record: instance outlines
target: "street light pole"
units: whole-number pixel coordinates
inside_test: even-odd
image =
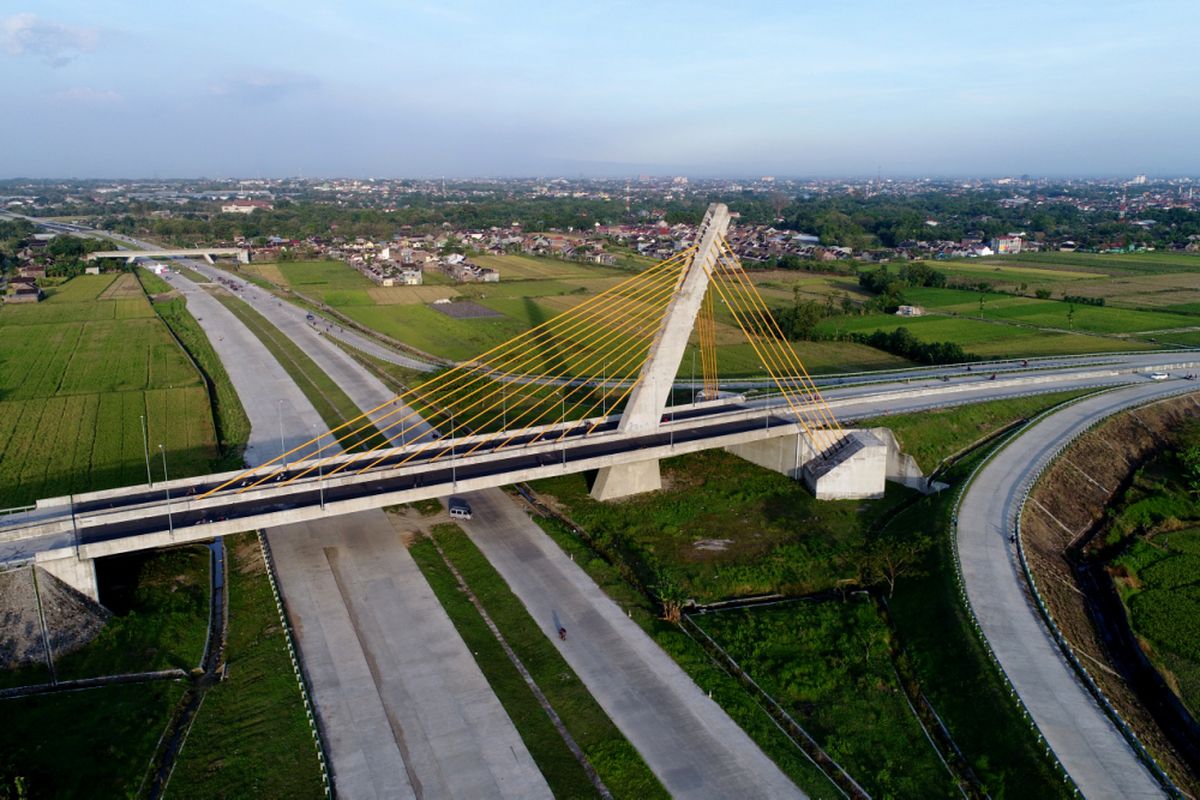
[[[450,434],[451,438],[451,458],[452,480],[452,486],[456,488],[457,483],[456,478],[456,462],[455,449],[456,445],[455,434],[454,409],[452,404],[450,408],[451,424]]]
[[[560,427],[562,427],[562,433],[560,436],[560,440],[562,443],[562,462],[565,467],[566,459],[566,434],[567,432],[565,426],[565,392],[561,392],[560,395],[561,404],[560,419]]]
[[[163,444],[159,443],[158,447],[162,458],[164,473],[164,487],[166,495],[167,512],[168,516],[169,533],[173,533],[173,521],[171,509],[171,501],[169,487],[169,478],[167,470],[167,462],[165,456],[165,450]]]
[[[281,455],[284,461],[284,468],[287,469],[286,449],[284,443],[284,439],[282,419],[282,409],[283,401],[279,399],[277,403]]]
[[[692,349],[691,370],[691,375],[690,388],[693,399],[693,407],[696,403],[695,373],[695,366],[696,350]]]
[[[603,415],[606,418],[608,414],[607,409],[607,400],[608,390],[607,385],[608,363],[607,358],[604,362],[604,366],[602,388],[602,393]]]
[[[144,451],[146,468],[147,473],[148,487],[152,487],[153,484],[150,465],[148,446],[148,438],[145,415],[140,415],[141,427],[143,438]]]
[[[318,459],[318,473],[319,491],[320,507],[323,511],[325,507],[324,499],[323,482],[323,459]],[[323,438],[323,431],[318,430],[318,434],[317,438],[318,442],[318,455],[320,452],[320,445]]]

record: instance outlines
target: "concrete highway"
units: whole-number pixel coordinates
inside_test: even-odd
[[[280,586],[320,720],[339,798],[498,797],[519,800],[552,796],[526,746],[384,512],[374,511],[266,529]],[[303,313],[255,289],[238,294],[299,345],[362,408],[373,408],[392,399],[393,392],[305,322]],[[198,295],[222,310],[243,334],[263,346],[229,310],[184,276],[168,274],[170,283],[190,298]],[[244,404],[270,402],[272,387],[252,381],[235,385]],[[302,393],[300,398],[314,421],[300,433],[299,442],[328,430]],[[251,465],[278,454],[279,449],[256,450]],[[209,275],[209,265],[190,262],[188,266]],[[290,390],[300,393],[289,377]]]
[[[956,542],[968,599],[992,651],[1051,748],[1086,798],[1163,798],[1165,792],[1087,690],[1046,627],[1027,585],[1015,543],[1010,540],[1030,486],[1058,449],[1102,417],[1182,390],[1179,382],[1145,382],[1083,400],[1049,416],[1015,438],[978,472],[960,503]]]
[[[314,521],[270,531],[292,617],[331,744],[331,760],[348,797],[460,795],[547,796],[547,791],[517,736],[514,767],[489,736],[512,742],[507,728],[492,729],[498,705],[460,640],[379,511]],[[1030,595],[1010,536],[1027,487],[1058,446],[1107,413],[1194,386],[1178,378],[1200,370],[1195,352],[1164,352],[1005,362],[819,379],[840,421],[1068,389],[1122,387],[1058,411],[1012,441],[976,475],[959,508],[957,544],[967,596],[990,646],[1048,743],[1086,797],[1161,797],[1164,792],[1084,687],[1048,632]],[[674,796],[799,796],[798,792],[744,735],[544,534],[497,489],[473,494],[478,518],[464,526],[592,692]],[[681,408],[663,431],[619,445],[603,438],[570,437],[558,450],[513,453],[454,467],[434,460],[341,486],[310,480],[278,501],[291,508],[316,508],[350,498],[419,489],[444,494],[476,477],[494,478],[551,467],[546,457],[560,459],[560,470],[614,450],[686,446],[759,426],[791,424],[769,398],[718,410]],[[238,389],[254,427],[252,456],[258,464],[279,452],[278,421],[283,414],[285,446],[324,429],[315,412],[267,352],[228,310],[181,276],[170,276],[204,326]],[[0,521],[0,561],[22,559],[48,546],[87,545],[172,526],[191,527],[211,512],[191,509],[168,514],[156,490],[134,490],[119,502],[138,507],[140,519],[92,526],[40,540],[4,540],[18,518]],[[363,408],[389,398],[386,388],[304,321],[304,312],[250,286],[237,293],[306,349]],[[250,519],[263,508],[262,498],[228,503],[222,512]],[[111,498],[85,497],[68,517],[103,512]],[[552,634],[561,620],[573,634],[560,644]],[[188,265],[211,277],[228,275],[201,263]],[[51,506],[27,518],[34,521],[65,511]],[[1171,371],[1169,381],[1151,381],[1148,372]],[[202,492],[211,479],[190,483]],[[441,750],[459,754],[446,761]]]

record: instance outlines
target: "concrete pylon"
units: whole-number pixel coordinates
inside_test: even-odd
[[[649,350],[649,355],[640,373],[640,381],[631,393],[618,425],[618,432],[632,434],[645,433],[657,430],[672,387],[709,283],[708,272],[717,261],[720,251],[719,240],[728,230],[731,217],[725,204],[715,203],[710,205],[699,230],[699,244],[690,264],[680,277],[674,297],[669,305]],[[661,489],[661,478],[657,460],[601,468],[592,486],[591,495],[598,500],[606,500]]]
[[[699,230],[699,246],[688,268],[681,276],[676,293],[668,308],[650,348],[649,356],[640,373],[641,381],[633,390],[622,414],[618,429],[621,433],[635,433],[656,430],[658,426],[709,283],[707,270],[716,263],[720,251],[718,241],[727,231],[730,221],[728,209],[724,204],[714,203],[709,208]]]

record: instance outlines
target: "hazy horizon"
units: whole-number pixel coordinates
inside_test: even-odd
[[[1200,59],[1183,58],[1200,23],[1200,3],[1168,0],[1126,8],[1107,2],[1009,3],[969,7],[941,1],[898,7],[880,1],[811,10],[780,3],[746,9],[708,3],[617,4],[548,10],[536,4],[356,2],[335,8],[312,2],[209,3],[199,7],[49,0],[0,15],[0,99],[13,113],[0,134],[0,177],[167,180],[203,176],[346,178],[625,177],[641,174],[710,177],[914,178],[961,179],[1030,175],[1049,178],[1200,175],[1199,125]]]

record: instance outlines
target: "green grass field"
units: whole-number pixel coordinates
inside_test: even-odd
[[[1016,421],[1028,419],[1053,405],[1086,394],[1092,390],[1082,390],[1021,397],[925,411],[859,420],[854,423],[856,427],[886,427],[892,430],[904,451],[913,457],[926,474],[933,470],[944,460]]]
[[[860,316],[841,316],[823,320],[817,330],[829,336],[854,332],[868,334],[877,330],[890,331],[903,326],[921,341],[930,342],[950,341],[959,344],[969,353],[988,358],[1014,358],[1152,349],[1154,344],[1135,339],[1105,337],[1076,332],[1043,330],[1033,327],[1024,327],[979,317],[930,315],[906,319],[885,313]],[[1107,309],[1112,314],[1116,309]]]
[[[764,608],[696,615],[692,618],[771,696],[873,797],[947,797],[956,794],[956,783],[922,731],[905,698],[892,664],[890,652],[892,634],[871,599],[859,596],[845,601],[799,602]]]
[[[517,655],[607,787],[616,797],[665,798],[665,791],[638,754],[604,712],[492,566],[456,525],[440,525],[433,530],[437,541]],[[581,767],[473,605],[467,600],[431,540],[419,538],[411,548],[412,554],[496,693],[556,797],[595,797],[596,793]]]
[[[1129,610],[1130,623],[1143,643],[1148,655],[1193,715],[1200,713],[1200,527],[1160,534],[1149,541],[1138,540],[1113,564],[1121,573],[1122,596]]]
[[[588,495],[585,475],[573,475],[534,481],[536,491],[554,496],[568,507],[572,518],[629,561],[646,584],[671,582],[683,596],[703,602],[775,592],[797,595],[820,591],[861,580],[857,559],[870,526],[911,491],[890,485],[885,501],[816,501],[802,483],[757,467],[721,450],[714,450],[662,461],[664,490],[611,503],[596,502]],[[723,548],[714,550],[700,545],[710,539],[724,540]]]
[[[252,797],[322,798],[324,793],[318,761],[297,682],[294,675],[256,536],[249,533],[226,538],[227,556],[226,586],[229,593],[229,626],[226,652],[227,678],[208,689],[179,756],[166,791],[167,797],[192,798],[233,798]]]
[[[1194,716],[1200,712],[1200,526],[1200,507],[1179,462],[1169,449],[1147,463],[1134,475],[1128,487],[1109,511],[1110,525],[1104,536],[1106,545],[1120,550],[1109,566],[1114,583],[1128,611],[1128,620],[1148,657]],[[1177,442],[1171,448],[1188,446]],[[1189,430],[1182,435],[1195,437]]]
[[[95,688],[82,691],[18,699],[0,700],[0,759],[0,796],[14,798],[132,798],[141,796],[148,766],[168,718],[185,691],[183,682],[158,682]],[[15,779],[23,779],[24,792],[16,789]]]
[[[164,324],[157,318],[132,274],[77,277],[57,288],[48,300],[36,305],[4,307],[0,311],[0,505],[13,506],[45,497],[140,482],[146,478],[140,417],[145,415],[151,450],[160,442],[166,447],[169,472],[175,477],[207,471],[218,454],[215,427],[204,381]]]
[[[578,563],[607,595],[633,619],[657,645],[667,652],[703,691],[710,692],[717,703],[809,797],[822,800],[843,797],[837,787],[814,765],[766,712],[761,704],[732,676],[721,668],[701,645],[678,625],[667,622],[660,617],[658,605],[629,583],[623,563],[604,560],[557,520],[537,517],[536,521],[556,543]]]
[[[64,679],[174,668],[190,671],[200,664],[206,639],[209,611],[210,585],[210,551],[203,545],[190,545],[167,550],[142,552],[105,559],[98,567],[101,589],[101,602],[115,614],[93,641],[83,648],[56,661],[58,676]]]
[[[631,582],[703,601],[774,591],[796,594],[856,585],[872,579],[863,557],[882,541],[920,542],[919,561],[899,575],[890,605],[897,633],[923,689],[941,716],[974,772],[994,797],[1020,791],[1041,797],[1066,797],[1068,790],[1041,749],[976,635],[959,593],[949,529],[953,490],[926,497],[893,488],[882,502],[816,502],[800,484],[721,452],[710,452],[663,461],[665,491],[603,505],[588,498],[582,475],[535,482],[538,492],[553,496],[594,541],[603,558],[553,519],[538,522],[624,608],[716,699],[811,794],[813,776],[804,777],[802,759],[745,691],[712,664],[702,649],[679,629],[656,618],[658,610]],[[886,417],[855,424],[891,426],[926,469],[982,439],[1070,397],[1069,392],[958,407],[939,412]],[[976,454],[953,467],[943,478],[955,485],[968,475]],[[725,540],[723,551],[696,547],[705,540]],[[835,742],[849,735],[841,725],[831,729]],[[942,796],[938,791],[914,796]]]

